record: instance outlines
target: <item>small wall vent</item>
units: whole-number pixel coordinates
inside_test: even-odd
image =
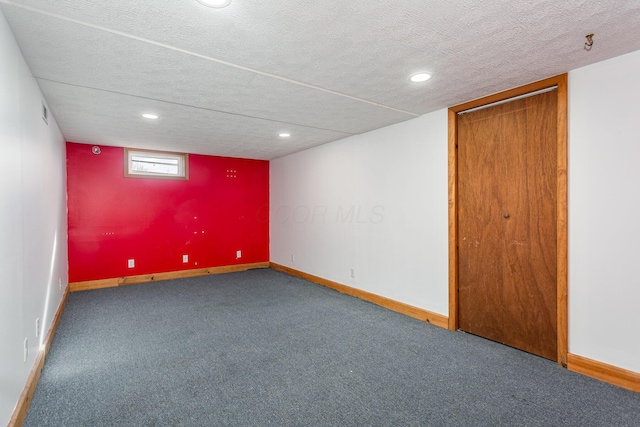
[[[48,125],[48,111],[46,106],[44,102],[42,102],[42,118],[44,122]]]

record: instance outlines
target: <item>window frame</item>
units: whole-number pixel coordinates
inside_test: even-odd
[[[124,178],[139,178],[173,180],[189,180],[189,157],[187,153],[182,153],[154,150],[128,148],[124,148]],[[161,158],[177,159],[178,163],[179,175],[167,175],[153,173],[132,171],[132,157],[135,155],[152,157],[154,155]]]

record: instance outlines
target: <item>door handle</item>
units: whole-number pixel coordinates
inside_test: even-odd
[[[507,219],[510,217],[509,213],[504,213],[503,216],[506,220]]]

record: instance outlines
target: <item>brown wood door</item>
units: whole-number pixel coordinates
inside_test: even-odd
[[[460,115],[458,120],[458,308],[460,329],[553,360],[557,360],[557,238],[556,223],[557,99],[555,90]]]

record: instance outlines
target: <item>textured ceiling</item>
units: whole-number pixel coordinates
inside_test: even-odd
[[[271,159],[314,146],[403,121],[413,117],[640,49],[640,0],[460,0],[406,0],[399,2],[363,0],[271,0],[235,0],[225,9],[210,9],[193,0],[112,0],[104,2],[85,0],[0,0],[0,9],[7,20],[60,128],[68,141],[260,159]],[[430,82],[411,84],[407,77],[421,70],[434,74]],[[584,50],[585,34],[595,33],[593,49]],[[140,118],[141,112],[156,112],[161,118],[155,122]],[[292,133],[288,140],[277,137],[282,130]]]

